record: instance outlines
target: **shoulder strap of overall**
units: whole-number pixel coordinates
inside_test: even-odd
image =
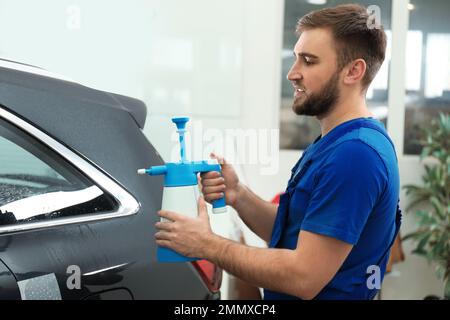
[[[305,151],[300,159],[296,164],[292,170],[291,179],[288,181],[294,185],[296,185],[299,180],[309,167],[315,158],[317,158],[323,151],[332,146],[339,140],[349,133],[353,131],[363,127],[372,129],[377,131],[384,135],[389,142],[390,142],[395,154],[395,149],[393,143],[389,137],[386,132],[369,120],[365,119],[362,119],[342,128],[336,128],[337,132],[317,149],[315,151],[313,155],[307,155],[308,151],[306,149]],[[299,166],[301,166],[299,171],[298,168]]]

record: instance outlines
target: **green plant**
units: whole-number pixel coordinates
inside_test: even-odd
[[[421,161],[425,158],[432,158],[433,165],[425,165],[425,173],[422,177],[423,185],[419,186],[415,185],[405,185],[406,194],[411,196],[412,201],[406,209],[407,211],[421,204],[425,204],[424,209],[415,211],[419,219],[419,224],[418,229],[404,236],[403,240],[410,239],[418,243],[413,253],[426,257],[428,261],[436,263],[436,271],[439,278],[443,279],[444,285],[444,297],[450,299],[450,115],[441,113],[438,119],[433,120],[430,127],[424,130],[424,139],[419,142],[424,147],[421,156]]]

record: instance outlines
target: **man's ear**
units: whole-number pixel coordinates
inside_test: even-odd
[[[344,84],[349,85],[355,84],[356,83],[362,81],[363,78],[366,72],[367,65],[364,59],[357,59],[353,61],[345,68],[344,79]]]

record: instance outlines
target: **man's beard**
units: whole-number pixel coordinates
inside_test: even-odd
[[[294,99],[292,109],[297,115],[318,116],[326,114],[335,106],[339,98],[338,83],[339,75],[340,74],[336,72],[317,94],[306,95],[305,91],[302,96]]]

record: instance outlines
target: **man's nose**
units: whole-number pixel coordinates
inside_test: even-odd
[[[287,75],[287,79],[291,81],[301,80],[302,79],[302,75],[300,70],[297,64],[298,63],[294,63],[290,70],[289,71]]]

